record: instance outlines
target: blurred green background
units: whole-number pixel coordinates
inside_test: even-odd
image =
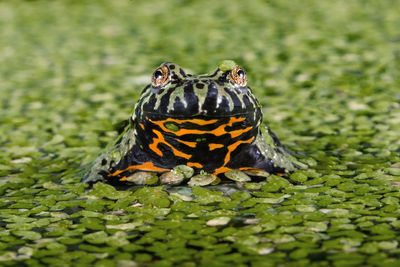
[[[310,1],[189,1],[179,0],[157,1],[66,1],[17,1],[0,1],[0,239],[0,264],[58,265],[85,264],[131,266],[151,263],[161,265],[229,264],[258,266],[279,264],[324,265],[399,264],[399,206],[400,158],[400,1]],[[286,183],[278,177],[271,178],[268,186],[249,185],[247,189],[262,190],[251,194],[240,192],[234,196],[222,196],[213,191],[177,192],[168,194],[159,188],[127,191],[119,191],[102,184],[93,191],[85,191],[77,176],[79,166],[91,162],[107,143],[115,139],[114,124],[127,118],[154,69],[164,61],[171,61],[196,74],[212,72],[222,59],[232,59],[245,68],[249,77],[249,83],[263,106],[264,118],[284,143],[310,166],[310,170],[297,172]],[[206,222],[219,216],[230,217],[230,224],[210,227]],[[132,208],[133,203],[145,204]],[[193,193],[192,199],[183,199]]]

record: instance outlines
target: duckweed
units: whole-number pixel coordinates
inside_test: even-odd
[[[0,266],[7,266],[198,266],[274,266],[278,265],[343,266],[400,266],[400,155],[400,55],[399,44],[400,1],[257,1],[154,1],[0,1],[0,111]],[[233,59],[246,69],[250,85],[263,107],[264,118],[299,162],[308,166],[307,170],[278,174],[246,172],[252,180],[241,174],[233,176],[235,181],[214,185],[218,180],[205,174],[197,181],[191,168],[179,165],[174,171],[183,184],[156,186],[154,175],[134,187],[117,187],[102,183],[89,185],[81,183],[82,174],[105,146],[117,137],[115,124],[126,118],[155,67],[164,61],[173,61],[196,73],[207,72],[223,59]]]

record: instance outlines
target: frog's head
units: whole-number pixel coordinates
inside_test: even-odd
[[[139,115],[154,116],[180,117],[181,118],[198,116],[215,117],[229,117],[244,114],[252,113],[260,107],[247,84],[247,78],[245,70],[232,61],[227,60],[221,62],[218,67],[212,74],[202,75],[194,75],[186,73],[181,67],[176,64],[168,62],[162,64],[153,72],[151,84],[146,87],[138,104]]]

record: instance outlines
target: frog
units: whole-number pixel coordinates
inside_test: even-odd
[[[277,136],[263,120],[262,107],[249,86],[246,71],[232,60],[223,60],[212,74],[195,75],[188,73],[177,64],[170,62],[163,63],[153,72],[150,83],[144,88],[131,116],[120,129],[120,135],[109,149],[95,160],[88,175],[84,178],[85,182],[103,181],[111,183],[129,183],[131,176],[138,172],[149,172],[161,174],[172,171],[177,166],[186,166],[192,168],[195,173],[205,173],[220,177],[233,170],[253,172],[261,171],[269,174],[291,172],[303,167],[301,163],[283,146]]]

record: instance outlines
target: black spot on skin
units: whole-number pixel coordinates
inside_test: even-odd
[[[258,100],[253,96],[255,95],[252,95],[251,91],[249,95],[248,93],[245,95],[248,95],[250,100],[252,100],[252,102],[257,103],[258,103]],[[249,87],[246,87],[246,91],[247,89]]]
[[[198,89],[203,89],[204,88],[204,84],[200,83],[197,83],[196,86]]]
[[[181,69],[179,71],[182,76],[185,77],[186,77],[186,76],[185,72]]]
[[[155,95],[153,94],[150,98],[148,102],[146,103],[144,103],[143,107],[143,111],[152,110],[154,109],[154,105],[155,105],[157,99]]]
[[[175,88],[169,88],[167,93],[161,98],[161,102],[158,111],[161,113],[167,113],[167,108],[170,100],[170,96],[172,92],[173,92]],[[154,108],[154,105],[153,106]]]
[[[101,171],[99,171],[98,174],[102,176],[104,177],[102,178],[107,178],[109,173],[103,170]]]
[[[171,84],[178,84],[182,82],[178,80],[177,80],[173,80],[172,79]]]
[[[215,77],[218,73],[220,71],[218,68],[215,72],[208,76],[211,77]]]
[[[169,68],[171,69],[175,69],[175,65],[170,65]]]
[[[194,83],[198,83],[200,81],[198,79],[194,79],[193,82]]]
[[[184,91],[184,98],[187,104],[187,111],[189,115],[197,112],[199,107],[198,104],[198,99],[193,90],[193,85],[191,84],[187,86],[185,86]]]
[[[225,81],[220,79],[219,80],[218,78],[217,83],[219,86],[223,86],[225,83]]]
[[[215,111],[216,105],[216,100],[218,95],[218,91],[214,83],[213,82],[208,85],[208,89],[207,96],[202,107],[202,109],[208,111],[208,112],[213,111]]]
[[[142,95],[147,91],[150,86],[151,88],[151,85],[147,85],[142,91],[141,93]]]
[[[209,91],[212,91],[214,94],[214,96],[217,96],[218,94],[217,88],[214,82],[211,82],[208,87]]]
[[[185,108],[182,102],[179,98],[178,96],[176,99],[175,97],[174,103],[174,107],[173,105],[174,109],[173,112],[178,114],[182,114],[185,110]]]
[[[224,95],[222,98],[221,104],[220,102],[218,109],[220,110],[218,111],[223,113],[221,114],[228,113],[230,112],[229,104],[229,101]]]
[[[105,159],[103,159],[101,163],[102,167],[103,166],[107,164],[107,160]]]
[[[217,83],[222,86],[227,82],[227,78],[225,74],[224,74],[218,78]]]
[[[225,87],[224,89],[230,96],[232,100],[234,105],[234,109],[238,110],[242,110],[243,109],[242,106],[241,102],[237,95],[229,89]]]
[[[249,99],[247,95],[244,95],[243,97],[243,101],[246,107],[249,107],[251,104]]]
[[[173,82],[179,78],[176,72],[172,70],[171,71],[171,76],[172,82]]]

